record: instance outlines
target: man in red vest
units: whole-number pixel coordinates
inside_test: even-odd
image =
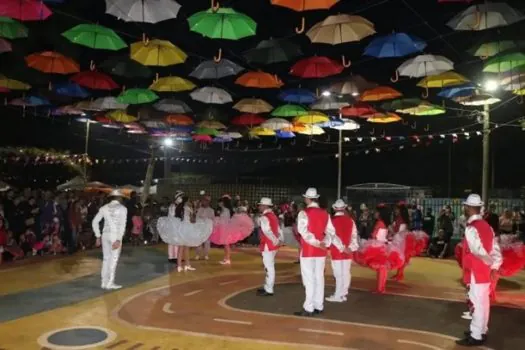
[[[309,188],[303,195],[306,208],[299,213],[297,219],[297,230],[300,236],[300,244],[301,248],[300,257],[300,264],[302,280],[305,291],[305,300],[301,311],[294,313],[297,316],[310,316],[321,314],[324,309],[324,271],[327,252],[328,247],[333,243],[341,252],[345,249],[336,234],[329,215],[325,210],[320,208],[318,202],[319,195],[316,188]]]
[[[347,205],[343,200],[339,199],[332,205],[335,213],[331,220],[337,236],[345,248],[342,253],[333,244],[330,248],[332,270],[336,282],[335,293],[326,299],[326,301],[333,302],[342,302],[346,301],[351,282],[351,267],[353,252],[359,249],[357,229],[354,221],[350,215],[346,212]]]
[[[258,207],[261,214],[259,218],[259,230],[260,250],[262,255],[263,263],[266,273],[265,283],[263,288],[257,290],[257,295],[262,296],[273,296],[275,279],[275,257],[279,247],[284,238],[279,223],[279,219],[272,210],[273,204],[271,198],[261,198]]]
[[[462,265],[465,273],[470,273],[470,281],[469,298],[473,306],[472,318],[469,331],[465,332],[465,338],[457,341],[457,345],[474,347],[485,344],[488,327],[490,308],[490,291],[491,281],[497,276],[497,272],[500,267],[502,262],[502,258],[500,250],[495,238],[494,232],[488,223],[481,217],[481,209],[484,204],[481,200],[480,196],[476,194],[470,194],[464,204],[464,212],[467,219],[467,224],[464,242],[466,245],[463,255]]]

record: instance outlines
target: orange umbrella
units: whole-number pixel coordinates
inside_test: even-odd
[[[312,10],[317,10],[328,9],[335,5],[340,0],[271,0],[271,4],[274,5],[288,8],[294,10],[298,12],[302,12]],[[305,19],[303,16],[301,23],[301,27],[296,28],[296,33],[300,34],[304,32],[306,23],[305,24]]]
[[[363,93],[361,97],[361,101],[379,101],[397,98],[403,96],[400,92],[394,89],[387,86],[380,86],[372,89],[367,90]]]
[[[63,74],[68,74],[77,73],[80,71],[78,63],[74,61],[74,60],[59,53],[51,51],[43,51],[45,52],[35,53],[30,55],[25,58],[27,65],[32,68],[46,73]]]
[[[242,86],[246,87],[259,88],[281,88],[284,84],[277,75],[274,75],[260,71],[253,71],[251,72],[247,72],[242,75],[236,79],[235,83]]]
[[[185,115],[181,114],[174,114],[166,116],[165,120],[167,124],[179,126],[186,126],[193,125],[194,121],[189,117]]]

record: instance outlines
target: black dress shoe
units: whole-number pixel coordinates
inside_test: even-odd
[[[265,289],[261,288],[262,289],[258,289],[256,293],[257,296],[273,296],[273,293],[268,293]]]
[[[485,344],[485,340],[479,340],[472,338],[470,335],[465,338],[460,340],[456,340],[456,344],[461,346],[468,347],[474,347],[481,346]]]
[[[176,264],[177,264],[177,259],[168,259],[169,263]]]
[[[311,317],[315,314],[313,312],[309,312],[303,309],[303,310],[296,312],[294,312],[294,315],[297,316],[307,317]]]
[[[323,314],[324,311],[322,310],[315,309],[313,313],[314,315],[318,315]]]
[[[464,336],[466,337],[470,337],[471,333],[468,329],[467,331],[464,332]],[[482,340],[485,341],[486,341],[488,337],[487,338],[487,334],[482,334]]]

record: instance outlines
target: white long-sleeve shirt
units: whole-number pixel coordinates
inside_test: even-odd
[[[359,246],[358,231],[354,220],[352,220],[353,223],[351,231],[351,236],[349,244],[346,248],[343,244],[343,246],[345,249],[347,248],[353,252],[358,250]],[[347,215],[343,212],[337,212],[333,215],[336,216],[342,216]],[[341,243],[342,245],[342,240]]]
[[[114,200],[109,203],[101,207],[92,222],[92,228],[96,237],[99,238],[104,234],[104,239],[108,239],[113,243],[117,241],[121,241],[125,233],[127,217],[127,208],[118,201]],[[100,228],[100,221],[104,219],[104,226],[101,235]]]
[[[264,215],[271,212],[271,209],[268,209],[263,212],[263,215],[259,216],[258,221],[259,226],[263,234],[271,241],[274,246],[278,245],[280,241],[284,241],[284,238],[283,233],[280,226],[278,228],[278,232],[273,232],[271,228],[268,218]],[[277,234],[277,238],[276,236],[275,234]]]
[[[297,219],[297,230],[305,242],[315,247],[320,247],[321,241],[317,240],[312,232],[308,232],[308,217],[305,211],[299,211]],[[323,241],[327,247],[333,244],[341,251],[343,251],[344,247],[342,243],[336,234],[335,229],[331,221],[330,217],[328,217],[327,226],[326,224],[325,233],[326,235]],[[307,206],[309,208],[314,207],[318,208],[319,206],[317,202],[313,202]]]
[[[493,239],[493,245],[491,251],[487,252],[483,245],[478,233],[476,229],[473,225],[468,225],[465,230],[465,238],[471,253],[482,260],[494,270],[498,270],[502,263],[502,258],[501,251],[496,239]],[[469,224],[476,220],[482,220],[481,215],[473,215],[467,220],[467,224]]]

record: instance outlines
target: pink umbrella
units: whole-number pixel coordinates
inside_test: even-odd
[[[12,46],[10,42],[2,38],[0,38],[0,53],[11,52],[12,50]]]
[[[52,13],[50,9],[40,0],[2,0],[0,3],[0,16],[8,17],[22,21],[39,21],[47,19]]]
[[[9,93],[11,90],[7,88],[3,87],[0,87],[0,93]]]
[[[195,135],[192,137],[194,141],[206,143],[211,143],[213,140],[211,136],[209,135]]]

